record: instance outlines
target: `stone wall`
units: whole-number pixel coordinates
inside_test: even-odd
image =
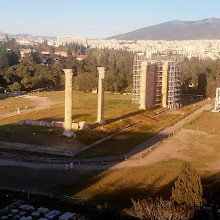
[[[37,126],[42,127],[46,127],[51,128],[49,127],[63,128],[64,126],[64,122],[60,121],[53,121],[51,122],[35,120],[27,119],[25,120],[20,120],[19,123],[21,125]],[[78,123],[74,122],[72,124],[72,129],[75,130],[88,130],[89,128],[88,124],[84,123],[86,122],[85,121],[79,122]]]

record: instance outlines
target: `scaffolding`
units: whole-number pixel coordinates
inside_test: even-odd
[[[167,103],[167,107],[170,109],[174,109],[178,108],[182,106],[181,103],[181,86],[180,75],[180,71],[178,67],[179,64],[178,61],[174,62],[175,61],[171,61],[170,63],[169,61],[168,79],[168,89],[167,93],[168,93]]]
[[[146,56],[142,53],[137,53],[134,57],[133,74],[132,103],[140,103],[140,83],[141,79],[142,65],[141,65],[144,60],[148,61],[148,71],[151,64],[155,65],[154,71],[150,70],[150,74],[154,74],[156,79],[155,82],[154,89],[152,89],[151,93],[156,93],[152,95],[154,96],[153,104],[161,106],[166,107],[173,110],[182,106],[181,103],[181,83],[180,76],[181,74],[179,66],[180,62],[176,59],[167,60],[169,59],[161,60],[158,59],[154,60],[147,60]],[[147,96],[151,96],[148,93]]]
[[[163,68],[163,63],[161,62],[156,62],[156,92],[155,105],[161,105],[162,103],[162,84]]]
[[[216,88],[216,96],[215,103],[215,107],[214,111],[217,112],[219,112],[220,110],[220,88]]]
[[[133,71],[133,79],[132,96],[132,102],[135,103],[139,103],[140,101],[140,89],[141,73],[141,65],[145,58],[144,53],[138,53],[134,56]]]

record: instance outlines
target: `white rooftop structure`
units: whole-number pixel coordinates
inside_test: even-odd
[[[71,35],[67,35],[65,36],[58,36],[57,40],[58,44],[59,45],[63,45],[67,43],[67,44],[69,43],[73,43],[84,44],[82,45],[87,46],[87,38],[85,37],[75,36]]]

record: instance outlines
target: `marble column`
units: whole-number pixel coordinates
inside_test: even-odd
[[[105,71],[105,67],[97,67],[98,72],[99,76],[98,89],[98,106],[97,123],[100,124],[105,124],[104,117],[104,79]]]
[[[72,132],[72,100],[73,96],[72,91],[72,79],[73,73],[72,69],[63,69],[63,70],[65,74],[65,113],[64,130],[63,135],[69,137],[76,137],[76,134]]]

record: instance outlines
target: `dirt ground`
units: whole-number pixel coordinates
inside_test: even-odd
[[[50,106],[54,105],[59,103],[59,102],[52,100],[46,97],[32,96],[28,95],[25,95],[21,96],[21,97],[29,100],[35,104],[35,107],[34,107],[30,109],[25,110],[21,110],[20,113],[25,113],[33,111],[45,109],[50,108]],[[0,115],[0,119],[13,116],[18,114],[18,111],[14,111],[16,112],[7,113]]]
[[[220,176],[220,151],[219,146],[220,136],[203,131],[199,131],[187,129],[183,129],[149,152],[144,158],[133,160],[129,160],[118,163],[101,165],[93,164],[87,164],[75,165],[72,171],[65,171],[65,164],[51,164],[29,163],[13,161],[0,160],[0,187],[10,187],[28,190],[41,191],[53,191],[84,199],[95,200],[112,198],[113,202],[117,198],[129,200],[129,198],[141,198],[151,192],[161,196],[170,195],[171,188],[173,185],[173,181],[177,178],[181,165],[185,161],[189,161],[200,174],[205,188],[204,193],[207,194],[219,184]]]
[[[204,131],[198,131],[187,129],[182,129],[172,137],[167,139],[157,147],[150,152],[145,157],[138,160],[128,160],[118,164],[113,168],[118,168],[140,166],[148,166],[157,163],[172,160],[178,160],[187,161],[191,162],[194,166],[201,168],[201,163],[203,163],[203,167],[207,171],[217,172],[220,171],[220,155],[219,151],[215,146],[215,141],[219,140],[220,136],[210,134]]]

